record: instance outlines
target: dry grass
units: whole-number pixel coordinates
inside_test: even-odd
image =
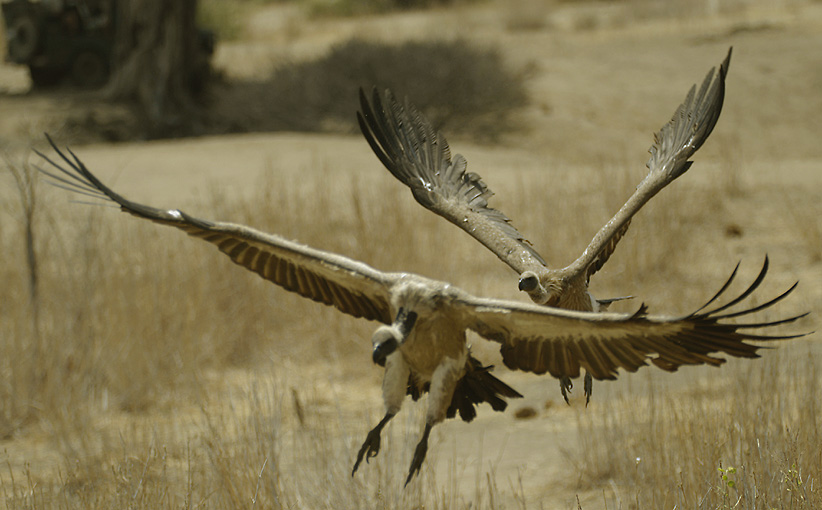
[[[609,499],[618,507],[637,502],[637,508],[720,508],[763,509],[778,508],[813,509],[822,507],[822,491],[819,486],[822,453],[818,447],[820,443],[819,368],[813,358],[814,348],[809,344],[773,354],[756,364],[738,364],[730,371],[682,391],[669,391],[661,377],[647,377],[647,386],[606,401],[598,412],[580,414],[581,440],[580,485],[606,486]]]
[[[0,309],[1,359],[0,430],[13,449],[0,456],[6,466],[0,484],[7,508],[192,507],[239,508],[503,508],[542,500],[507,482],[513,474],[485,470],[480,463],[467,483],[447,453],[433,451],[419,482],[404,491],[400,486],[420,424],[421,408],[416,404],[389,432],[381,457],[352,479],[349,471],[359,440],[379,414],[379,370],[362,371],[371,326],[285,293],[234,267],[211,249],[171,230],[137,222],[111,209],[64,203],[63,191],[39,188],[45,207],[36,216],[42,316],[37,335],[31,327],[19,222],[5,220],[16,214],[12,201],[4,201],[0,276],[6,284]],[[580,479],[575,491],[602,493],[610,508],[629,508],[635,499],[640,508],[731,508],[739,496],[746,508],[819,508],[822,461],[819,454],[818,366],[810,355],[791,371],[780,370],[789,362],[775,352],[763,364],[737,363],[686,392],[674,386],[662,389],[667,376],[650,377],[647,389],[610,396],[606,385],[598,385],[595,406],[579,416],[580,446],[573,454]],[[358,174],[339,174],[322,165],[309,172],[269,168],[250,197],[236,198],[216,189],[199,209],[209,216],[243,222],[363,259],[381,269],[407,269],[456,282],[476,292],[512,295],[511,278],[492,257],[475,257],[471,240],[455,237],[456,230],[424,212],[391,180],[364,185]],[[688,276],[692,258],[711,249],[687,244],[718,211],[719,197],[683,182],[668,190],[642,214],[597,287],[602,296],[645,290],[656,310],[673,311],[662,306],[672,288],[687,309],[712,293],[732,262],[721,256],[697,278]],[[630,192],[637,176],[606,167],[576,171],[564,176],[567,189],[589,189],[584,193],[562,195],[544,171],[506,182],[491,175],[486,178],[500,194],[498,203],[555,260],[566,260]],[[549,245],[542,230],[546,223],[575,224],[577,229],[557,229]],[[736,467],[734,489],[723,484],[717,468]],[[527,214],[512,198],[523,197],[538,207]],[[615,185],[591,190],[590,183],[610,177]],[[550,207],[563,199],[569,207]],[[479,283],[476,274],[492,275]]]
[[[595,386],[591,407],[559,405],[556,383],[500,370],[501,376],[525,394],[533,416],[528,421],[483,410],[472,425],[453,422],[435,428],[431,451],[418,481],[401,489],[422,419],[423,405],[410,403],[386,431],[382,453],[352,478],[352,462],[366,431],[380,418],[380,370],[370,364],[368,338],[374,326],[286,293],[233,265],[210,246],[186,238],[175,230],[143,224],[112,209],[68,203],[64,191],[37,186],[34,231],[39,272],[39,319],[33,319],[25,246],[25,217],[10,173],[0,171],[0,497],[5,508],[821,508],[819,335],[765,353],[763,360],[731,362],[720,370],[685,369],[673,376],[649,369]],[[695,167],[643,209],[605,270],[594,278],[594,290],[599,297],[635,294],[661,314],[691,311],[717,290],[738,259],[743,261],[743,281],[752,277],[767,251],[773,264],[759,303],[802,277],[800,288],[771,317],[812,310],[814,316],[798,324],[795,331],[819,330],[822,205],[818,199],[818,144],[811,144],[819,106],[812,99],[818,77],[766,66],[794,61],[781,57],[750,64],[785,32],[765,34],[760,47],[752,34],[730,41],[736,46],[730,85],[733,89],[713,139],[699,153]],[[490,254],[477,255],[475,242],[412,202],[408,193],[384,175],[371,155],[368,166],[351,164],[339,137],[305,137],[315,144],[302,145],[302,138],[270,137],[310,152],[323,143],[333,144],[334,158],[319,156],[297,166],[274,159],[245,194],[218,185],[193,202],[133,197],[160,206],[185,206],[191,214],[246,223],[365,261],[382,270],[409,270],[457,284],[477,294],[519,298],[510,273]],[[468,146],[450,139],[498,194],[493,201],[557,265],[570,262],[595,231],[620,205],[643,175],[635,156],[611,157],[659,125],[613,108],[626,93],[627,81],[581,87],[599,74],[584,74],[607,65],[604,58],[660,43],[659,53],[677,49],[667,35],[622,46],[615,38],[594,44],[596,48],[617,44],[609,54],[587,49],[593,43],[563,36],[562,48],[581,59],[577,73],[550,68],[558,83],[568,80],[576,90],[563,96],[561,87],[547,95],[550,129],[537,130],[521,143],[528,151]],[[202,162],[190,163],[186,157],[218,143],[216,140],[140,146],[140,155],[161,153],[174,162],[158,170],[144,159],[126,170],[140,169],[142,181],[183,182],[181,167],[201,165],[190,181],[209,173]],[[661,108],[659,122],[672,111],[696,64],[691,52],[687,78],[646,84],[672,93]],[[494,346],[476,340],[475,348],[485,360],[498,363]],[[538,50],[561,65],[550,46]],[[105,177],[128,197],[133,190]],[[659,100],[639,93],[634,102]],[[473,441],[474,433],[487,434],[487,441]],[[95,148],[76,147],[81,157]]]

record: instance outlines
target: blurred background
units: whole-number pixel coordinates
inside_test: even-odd
[[[754,279],[767,253],[770,275],[749,302],[760,305],[799,281],[792,296],[756,317],[767,321],[811,311],[810,317],[784,327],[785,334],[819,331],[822,306],[822,2],[811,0],[551,0],[315,0],[41,1],[2,2],[0,89],[0,314],[0,495],[6,508],[656,508],[821,508],[822,496],[819,334],[783,343],[757,360],[730,360],[721,369],[688,367],[672,375],[650,368],[596,385],[587,409],[579,387],[566,407],[555,380],[504,370],[496,346],[471,336],[474,353],[525,396],[500,414],[483,407],[471,425],[452,420],[435,428],[421,477],[403,490],[402,485],[422,424],[425,402],[409,403],[385,433],[383,451],[353,479],[349,472],[366,432],[382,417],[381,370],[370,363],[370,336],[375,326],[277,289],[177,231],[138,222],[112,208],[91,206],[39,180],[32,148],[48,152],[43,132],[74,151],[102,180],[130,199],[160,207],[179,207],[196,216],[246,224],[363,261],[381,270],[410,271],[448,281],[476,294],[522,300],[511,271],[469,237],[417,205],[406,189],[385,171],[357,130],[358,89],[389,88],[421,109],[494,192],[490,205],[503,211],[554,267],[569,264],[642,180],[652,138],[686,96],[733,47],[723,114],[692,168],[644,207],[591,289],[597,297],[635,295],[617,310],[630,313],[644,301],[654,314],[687,314],[707,302],[741,260],[737,290]]]

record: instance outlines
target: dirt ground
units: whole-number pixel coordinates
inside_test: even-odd
[[[731,240],[725,249],[728,269],[739,259],[758,261],[768,252],[778,282],[802,281],[797,300],[809,310],[822,311],[822,256],[800,250],[790,228],[773,230],[773,217],[791,222],[789,213],[774,209],[768,195],[773,184],[791,194],[796,207],[822,212],[822,2],[731,2],[681,6],[674,14],[649,9],[658,2],[618,2],[603,5],[578,2],[480,3],[470,7],[340,20],[307,20],[294,7],[274,5],[250,19],[247,39],[219,46],[215,60],[228,76],[250,77],[283,58],[306,58],[354,35],[383,40],[449,36],[498,45],[513,65],[529,68],[530,105],[519,114],[527,130],[504,138],[501,146],[489,147],[449,138],[449,142],[489,184],[526,179],[537,172],[554,172],[558,177],[577,168],[632,162],[641,176],[653,132],[666,121],[689,89],[734,46],[724,111],[717,127],[685,179],[708,186],[726,185],[729,179],[747,191],[744,201],[732,198],[722,225],[744,225],[745,237]],[[270,163],[295,172],[321,165],[362,172],[368,178],[390,180],[360,136],[262,133],[167,141],[71,146],[100,176],[133,199],[157,205],[195,207],[211,185],[247,194]],[[527,397],[512,407],[537,409],[536,418],[516,421],[507,414],[485,412],[470,426],[453,421],[439,427],[433,441],[448,452],[429,462],[456,462],[456,472],[473,481],[477,465],[492,466],[499,479],[523,484],[525,493],[546,508],[573,508],[576,494],[564,488],[575,478],[567,460],[568,448],[577,443],[575,421],[583,406],[577,399],[573,408],[559,404],[557,383],[514,373],[506,378]],[[41,132],[60,128],[60,120],[76,111],[58,95],[28,92],[26,71],[4,63],[0,70],[0,143],[14,150],[33,144],[41,147]],[[361,388],[350,407],[366,405],[374,419],[379,414],[379,377],[375,374],[373,387]],[[596,400],[621,391],[638,391],[648,380],[641,374],[625,382],[597,386]],[[583,508],[596,508],[599,494],[582,495]],[[508,199],[498,190],[500,210]],[[242,377],[224,383],[245,384]],[[526,26],[535,19],[542,21],[535,27]],[[820,224],[806,228],[820,233]],[[472,282],[458,282],[469,289]]]

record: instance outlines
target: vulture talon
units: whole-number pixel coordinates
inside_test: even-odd
[[[433,425],[426,424],[422,437],[416,447],[408,475],[405,482],[406,487],[411,480],[420,470],[427,453],[429,435]]]
[[[586,372],[584,376],[584,393],[586,397],[586,407],[588,406],[592,392],[593,383],[593,379],[590,373]]]
[[[371,458],[373,458],[377,456],[379,452],[381,443],[381,431],[391,418],[395,415],[388,412],[384,417],[368,434],[363,444],[358,453],[352,472],[352,477],[353,477],[362,461],[365,457],[366,463],[369,463]]]
[[[571,391],[573,387],[573,383],[570,377],[561,377],[559,381],[561,392],[566,404],[570,405],[568,395]]]

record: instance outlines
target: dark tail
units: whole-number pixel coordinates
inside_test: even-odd
[[[472,421],[476,416],[476,406],[484,402],[489,404],[496,411],[504,411],[508,405],[504,398],[522,398],[521,394],[490,373],[493,366],[483,366],[479,361],[469,354],[466,366],[466,373],[458,382],[450,405],[447,411],[447,418],[454,418],[459,411],[460,418],[466,422]],[[410,377],[407,394],[411,395],[414,400],[418,399],[422,393],[427,392],[429,388],[427,383],[421,390]]]

